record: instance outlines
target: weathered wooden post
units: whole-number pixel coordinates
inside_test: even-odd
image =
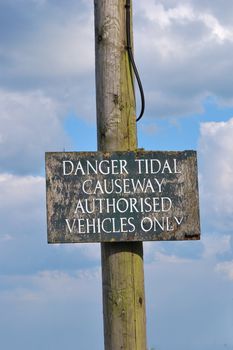
[[[134,89],[130,65],[126,48],[126,33],[125,0],[95,0],[95,36],[96,58],[96,89],[97,111],[98,145],[98,151],[133,151],[137,149],[136,121],[135,108]],[[101,243],[104,323],[105,350],[146,350],[146,326],[144,280],[143,259],[143,242],[120,242],[116,243]]]

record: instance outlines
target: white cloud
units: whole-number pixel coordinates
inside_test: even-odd
[[[231,219],[233,214],[233,194],[232,190],[233,186],[233,164],[232,160],[233,138],[233,118],[226,122],[217,122],[203,123],[201,126],[201,133],[199,145],[199,162],[201,173],[200,182],[201,202],[202,206],[203,218],[207,215],[209,224],[217,230],[221,229],[221,232],[225,230],[232,232],[233,228],[232,221]]]
[[[69,0],[64,7],[63,2],[48,1],[40,2],[23,0],[21,4],[24,13],[14,11],[18,6],[13,2],[9,7],[6,5],[4,9],[7,15],[11,10],[16,18],[14,23],[12,17],[12,27],[7,30],[15,32],[17,29],[17,21],[21,21],[24,26],[31,26],[30,31],[26,33],[19,30],[18,38],[10,37],[11,41],[1,43],[0,48],[5,48],[5,53],[12,65],[6,65],[8,74],[13,73],[17,78],[24,77],[25,79],[34,78],[34,84],[39,83],[45,85],[49,85],[51,79],[54,79],[53,84],[57,84],[57,81],[68,80],[78,76],[81,77],[94,68],[94,25],[93,21],[94,17],[92,7],[85,1],[76,2]],[[34,6],[39,4],[40,6]]]
[[[87,0],[76,1],[70,0],[66,2],[49,0],[45,1],[25,0],[19,2],[3,0],[0,5],[0,12],[4,14],[4,22],[0,23],[0,60],[2,69],[0,73],[0,89],[16,91],[41,91],[43,95],[55,101],[59,107],[59,112],[75,111],[80,117],[93,119],[95,108],[94,90],[95,86],[94,80],[95,76],[94,69],[94,16],[93,5]],[[60,110],[65,106],[66,110]]]
[[[99,263],[100,259],[100,245],[95,243],[84,243],[80,244],[71,244],[65,245],[65,251],[66,249],[69,255],[69,252],[73,252],[75,254],[82,254],[83,257],[88,260],[97,263]]]
[[[8,234],[3,234],[1,235],[0,236],[0,241],[4,242],[9,241],[11,241],[13,238],[14,237]]]
[[[136,57],[145,87],[147,102],[147,110],[151,116],[176,116],[200,113],[203,102],[207,96],[216,96],[219,103],[232,103],[232,82],[230,78],[233,67],[231,58],[233,53],[233,25],[220,20],[216,11],[212,11],[212,2],[205,7],[196,5],[195,1],[189,1],[182,3],[178,1],[163,1],[155,2],[150,0],[135,4],[135,37]]]
[[[212,33],[214,35],[221,40],[233,40],[233,26],[226,22],[222,21],[222,14],[219,7],[216,9],[217,2],[211,1],[205,1],[209,3],[207,5],[203,0],[202,2],[194,1],[188,1],[181,3],[177,0],[173,1],[162,0],[155,2],[152,0],[147,0],[142,3],[136,4],[136,9],[141,11],[148,20],[156,22],[162,29],[171,26],[175,23],[181,23],[195,22],[199,21],[203,23]],[[227,15],[227,8],[232,9],[232,5],[229,1],[225,5],[225,9],[224,14]]]
[[[69,245],[64,244],[58,245],[48,245],[47,240],[46,223],[45,178],[41,176],[22,176],[0,173],[0,273],[21,274],[21,275],[47,269],[54,270],[61,268],[63,270],[83,269],[85,265],[92,266],[98,266],[100,261],[100,248],[99,244]]]
[[[145,124],[142,125],[142,129],[145,134],[152,136],[152,135],[156,135],[159,131],[159,127],[158,127],[154,124],[150,123],[152,124],[145,125]]]
[[[21,349],[32,349],[39,350],[43,348],[47,350],[55,348],[61,350],[67,347],[71,348],[78,344],[79,349],[103,349],[103,342],[101,292],[100,273],[99,269],[87,269],[71,273],[57,270],[50,271],[44,270],[37,273],[22,275],[0,275],[0,299],[1,313],[5,316],[0,318],[1,334],[1,343],[5,349],[13,349],[17,347]],[[91,328],[91,337],[87,335]]]
[[[227,252],[230,252],[231,248],[231,237],[230,235],[226,235],[208,234],[210,235],[205,235],[202,239],[202,243],[204,247],[203,257],[206,258],[212,258],[210,257],[216,258],[218,255],[223,254]]]
[[[213,36],[214,36],[221,42],[226,41],[232,41],[233,39],[233,28],[227,28],[221,25],[217,19],[217,18],[209,14],[203,14],[205,15],[200,15],[200,21],[201,19],[208,29],[209,28]]]
[[[44,221],[44,210],[43,206],[45,197],[45,179],[39,176],[35,177],[31,176],[22,177],[9,174],[0,174],[0,190],[1,198],[0,203],[1,221],[0,226],[2,239],[6,241],[10,241],[19,235],[23,232],[24,234],[28,231],[30,231],[33,226],[41,227],[41,222]]]
[[[229,15],[232,11],[232,6],[229,1],[225,1],[223,10],[216,1],[161,1],[146,0],[134,3],[134,14],[136,59],[145,89],[148,115],[152,117],[170,117],[200,113],[202,109],[203,100],[210,95],[216,96],[218,101],[233,105],[233,85],[230,73],[233,69],[233,64],[231,58],[233,54],[233,26]],[[79,117],[93,119],[95,113],[94,54],[94,29],[93,20],[94,8],[92,2],[84,0],[77,2],[73,0],[67,1],[65,5],[60,1],[51,1],[20,0],[20,8],[15,1],[8,2],[4,0],[4,5],[2,9],[9,24],[3,26],[0,48],[0,58],[2,69],[0,76],[2,89],[22,89],[33,90],[38,89],[46,95],[62,102],[77,113]]]
[[[93,269],[89,268],[87,269],[81,269],[70,274],[66,272],[57,270],[44,270],[32,275],[1,276],[2,283],[6,285],[10,284],[15,286],[15,288],[10,290],[6,289],[4,290],[0,290],[0,299],[16,302],[38,302],[49,303],[51,300],[56,301],[73,298],[86,299],[88,294],[89,299],[97,297],[92,292],[94,286],[95,291],[97,288],[97,284],[100,279],[100,268],[95,268]]]
[[[22,173],[38,172],[43,167],[44,151],[61,150],[69,144],[68,140],[63,130],[61,112],[61,108],[57,102],[46,96],[40,91],[26,93],[12,92],[0,90],[0,117],[1,123],[0,140],[0,171],[8,171]]]
[[[160,261],[153,261],[145,266],[147,301],[149,306],[147,315],[149,336],[154,342],[153,344],[155,348],[171,348],[197,350],[202,349],[224,349],[223,343],[232,344],[231,327],[228,326],[232,324],[231,308],[232,302],[232,282],[224,278],[220,273],[216,273],[214,262],[207,258],[199,260],[191,260],[181,263],[169,259]],[[193,335],[194,329],[198,334],[198,338]],[[154,336],[155,327],[157,330],[157,337]],[[169,327],[170,337],[167,336],[167,330]]]
[[[9,53],[15,64],[15,69],[18,76],[32,77],[36,80],[43,84],[42,78],[49,82],[50,79],[54,79],[54,84],[57,80],[65,82],[78,77],[80,79],[91,71],[94,75],[94,44],[93,21],[93,16],[84,16],[84,19],[78,12],[70,17],[60,19],[55,17],[55,20],[52,18],[41,26],[37,32],[35,32],[30,41],[22,42]]]
[[[216,271],[222,273],[227,276],[228,279],[233,281],[233,261],[224,261],[226,262],[222,262],[218,263],[216,267]]]
[[[159,263],[172,264],[187,264],[192,262],[192,258],[188,259],[182,258],[176,255],[172,254],[165,254],[162,252],[158,252],[160,251],[156,252],[155,253],[155,261],[158,261]]]

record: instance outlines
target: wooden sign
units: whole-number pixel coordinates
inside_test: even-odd
[[[200,238],[199,208],[198,201],[197,163],[195,151],[173,152],[154,152],[136,151],[134,152],[117,152],[113,153],[91,152],[80,153],[76,152],[52,152],[46,153],[46,175],[47,209],[48,243],[103,242],[126,241],[182,240],[195,240]]]

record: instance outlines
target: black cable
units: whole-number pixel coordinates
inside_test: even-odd
[[[144,113],[145,107],[145,100],[143,88],[138,71],[135,62],[131,44],[131,0],[126,0],[126,6],[125,4],[126,12],[126,35],[127,45],[126,47],[127,49],[130,62],[133,68],[134,73],[137,81],[141,97],[141,111],[139,117],[135,120],[138,122],[142,117]]]

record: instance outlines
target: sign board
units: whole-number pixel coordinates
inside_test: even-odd
[[[196,151],[172,152],[137,151],[133,152],[115,152],[111,153],[93,152],[46,152],[46,183],[48,239],[48,243],[102,242],[127,241],[180,240],[195,240],[200,238],[200,231],[198,197],[197,164]]]

